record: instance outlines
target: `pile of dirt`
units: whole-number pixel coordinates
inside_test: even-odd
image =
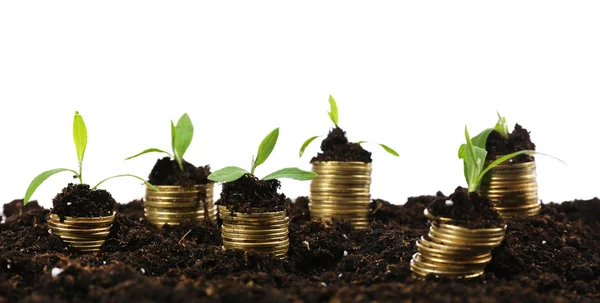
[[[61,192],[57,194],[52,201],[53,207],[52,213],[58,215],[63,221],[65,217],[90,217],[109,216],[113,214],[116,203],[110,193],[105,190],[99,189],[91,189],[89,185],[85,184],[77,184],[69,183],[67,187],[63,188]]]
[[[77,254],[68,249],[60,238],[48,232],[46,222],[49,211],[32,202],[21,211],[18,200],[5,205],[6,222],[0,225],[0,302],[128,302],[139,301],[162,302],[396,302],[404,301],[431,302],[597,302],[600,298],[600,199],[543,205],[541,216],[509,221],[505,242],[496,249],[483,277],[470,280],[416,279],[411,274],[409,262],[416,251],[415,241],[427,232],[429,224],[422,211],[435,199],[449,199],[440,194],[410,198],[402,207],[380,200],[372,202],[372,224],[368,230],[354,231],[348,223],[338,222],[327,224],[311,221],[308,211],[308,199],[303,197],[290,204],[290,249],[288,258],[282,260],[261,254],[222,250],[219,228],[209,223],[190,221],[176,227],[156,228],[145,219],[141,200],[118,206],[118,214],[110,236],[101,252],[92,254]]]
[[[223,183],[220,199],[216,201],[216,204],[226,206],[229,211],[247,213],[272,212],[286,210],[286,195],[277,192],[280,187],[280,181],[276,179],[270,180],[261,180],[250,174],[245,174],[240,178],[232,182]]]
[[[183,163],[183,172],[180,168],[177,162],[169,157],[165,157],[161,159],[158,159],[156,163],[148,177],[149,178],[148,182],[154,185],[169,185],[189,187],[196,185],[205,184],[209,183],[208,176],[211,174],[209,165],[196,167],[192,164],[184,160]]]
[[[492,160],[499,156],[505,155],[522,150],[535,150],[535,145],[531,140],[529,131],[518,124],[516,124],[513,131],[509,133],[508,138],[504,138],[500,133],[494,130],[489,135],[486,142],[486,149],[488,153],[486,157],[487,160]],[[513,163],[521,163],[534,161],[534,155],[521,155],[511,159]]]
[[[352,161],[369,163],[372,162],[371,152],[367,151],[359,144],[349,142],[344,131],[337,126],[331,130],[326,138],[322,141],[321,146],[322,151],[312,158],[311,163],[317,161],[341,161],[352,162]]]
[[[454,220],[454,224],[471,228],[490,228],[504,226],[505,222],[500,218],[499,214],[493,207],[492,201],[487,196],[482,196],[476,192],[469,193],[467,189],[459,186],[448,198],[442,195],[435,198],[433,202],[428,206],[428,210],[433,216],[447,218]]]

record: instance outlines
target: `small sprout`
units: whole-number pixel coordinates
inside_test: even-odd
[[[481,140],[483,132],[474,138],[470,138],[466,125],[465,127],[465,136],[467,143],[460,146],[458,154],[459,158],[464,160],[464,173],[468,186],[468,191],[471,192],[477,191],[483,178],[488,171],[500,164],[517,156],[527,154],[537,154],[549,156],[532,150],[521,150],[501,157],[486,166],[486,160],[487,152],[485,148],[487,138],[486,134],[485,140]],[[555,158],[556,159],[564,163],[562,160]]]
[[[497,112],[498,117],[498,121],[494,128],[497,131],[506,139],[508,139],[509,133],[508,129],[508,125],[505,117],[503,117]]]
[[[74,178],[78,179],[81,184],[83,184],[82,172],[84,155],[87,145],[88,136],[87,133],[87,128],[81,115],[76,110],[73,123],[73,138],[76,149],[78,161],[78,172],[72,169],[64,168],[51,169],[40,174],[33,179],[26,191],[24,198],[23,205],[26,205],[35,191],[45,180],[54,175],[61,172],[69,172],[74,174]],[[101,184],[108,180],[119,177],[134,177],[144,182],[156,191],[157,189],[143,179],[137,176],[129,174],[120,174],[104,179],[92,188],[93,191]]]
[[[249,172],[242,168],[234,166],[229,166],[216,171],[212,173],[208,176],[208,179],[215,182],[232,182],[242,177],[243,175],[248,174],[254,175],[255,169],[266,161],[272,152],[277,142],[279,134],[279,128],[277,128],[272,131],[264,138],[259,146],[256,157],[252,156],[251,170]],[[298,168],[283,168],[264,177],[263,180],[270,180],[280,178],[289,178],[297,180],[313,180],[317,175],[316,173],[302,170]]]
[[[193,138],[194,128],[190,118],[187,113],[184,113],[178,121],[176,125],[171,120],[171,140],[172,154],[166,151],[156,148],[149,148],[124,160],[129,160],[145,154],[154,152],[167,154],[176,161],[181,171],[184,171],[183,163],[184,161],[183,157],[189,146]]]
[[[335,99],[331,95],[329,96],[330,110],[328,114],[335,127],[339,127],[338,125],[339,119],[338,108]],[[316,139],[320,137],[324,137],[327,135],[316,135],[318,136],[313,136],[307,139],[302,145],[299,151],[299,157],[302,157],[307,147]],[[380,146],[387,152],[399,158],[399,154],[393,149],[387,145],[383,144],[377,144]],[[360,141],[356,143],[358,144],[369,143],[366,141]]]

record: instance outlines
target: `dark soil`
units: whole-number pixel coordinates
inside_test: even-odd
[[[164,157],[163,159],[158,159],[149,176],[148,182],[154,185],[169,185],[189,187],[199,184],[207,184],[209,181],[207,176],[211,174],[209,165],[197,167],[190,163],[184,160],[183,165],[185,171],[181,171],[177,162],[168,157]]]
[[[349,142],[344,131],[337,126],[331,130],[326,138],[322,141],[321,146],[322,152],[317,154],[317,156],[312,158],[311,163],[317,161],[337,161],[352,162],[352,161],[369,163],[372,162],[371,153],[363,148],[360,144]]]
[[[503,226],[505,223],[500,217],[497,211],[493,209],[492,201],[488,197],[480,195],[476,192],[469,193],[467,189],[460,186],[456,188],[455,192],[448,197],[446,197],[441,194],[436,197],[433,202],[429,205],[428,209],[431,214],[437,217],[443,217],[453,219],[455,224],[471,228],[487,228]]]
[[[277,192],[280,187],[280,181],[276,180],[261,180],[250,174],[246,174],[237,180],[232,182],[223,183],[220,199],[214,204],[226,206],[228,210],[235,212],[248,213],[273,212],[286,210],[286,195]]]
[[[535,144],[531,141],[530,132],[523,128],[518,124],[516,124],[513,131],[509,133],[508,139],[506,139],[498,132],[494,130],[490,134],[486,142],[486,150],[488,151],[487,160],[493,160],[496,156],[500,156],[523,150],[535,150]],[[521,163],[534,161],[534,155],[521,155],[512,159],[512,163]]]
[[[101,253],[80,255],[67,249],[59,237],[49,233],[46,221],[49,211],[31,202],[19,216],[18,200],[5,207],[10,215],[0,227],[0,302],[262,302],[266,303],[277,302],[600,302],[600,199],[543,205],[541,216],[509,222],[505,241],[496,249],[483,277],[460,281],[413,278],[408,264],[416,250],[415,241],[428,231],[428,222],[422,210],[437,197],[423,196],[409,199],[403,207],[380,200],[373,201],[371,229],[354,232],[347,223],[324,224],[309,221],[307,198],[299,198],[290,208],[290,252],[286,261],[259,254],[221,250],[220,231],[209,223],[189,221],[177,227],[157,228],[145,220],[142,200],[121,205],[111,234]]]
[[[91,217],[108,216],[112,215],[115,208],[116,202],[112,197],[110,193],[101,189],[91,190],[89,185],[85,184],[77,184],[69,183],[67,187],[63,188],[62,192],[56,195],[52,201],[53,205],[52,213],[58,215],[63,221],[65,217]]]

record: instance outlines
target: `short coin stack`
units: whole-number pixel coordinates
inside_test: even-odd
[[[150,222],[160,227],[165,224],[176,225],[187,219],[204,220],[205,216],[204,200],[206,201],[208,213],[208,217],[212,222],[216,222],[217,214],[217,210],[213,200],[213,191],[214,183],[207,183],[209,184],[197,185],[191,188],[187,188],[179,186],[156,186],[160,191],[155,191],[151,188],[147,186],[144,203],[145,207],[145,216]]]
[[[506,226],[494,228],[480,228],[472,229],[456,225],[453,221],[447,218],[435,218],[425,210],[425,215],[433,221],[428,235],[418,240],[416,244],[418,252],[413,257],[410,264],[411,271],[420,276],[432,275],[436,277],[457,278],[473,278],[482,275],[486,266],[492,260],[491,251],[503,241],[505,234]]]
[[[285,211],[254,213],[243,213],[235,212],[233,213],[224,206],[219,206],[219,216],[222,220],[222,236],[223,244],[225,249],[238,249],[248,251],[250,250],[267,253],[271,253],[279,257],[286,257],[290,245],[288,233],[289,219]]]
[[[114,212],[112,216],[98,217],[66,217],[64,221],[60,222],[59,216],[55,214],[51,214],[48,223],[48,225],[53,233],[61,237],[61,239],[71,247],[80,252],[93,252],[98,251],[108,237],[111,227],[116,215]]]
[[[351,222],[356,229],[363,229],[369,226],[369,215],[371,200],[370,190],[371,180],[371,163],[359,162],[352,162],[332,161],[324,162],[319,161],[311,163],[313,171],[319,175],[311,181],[311,194],[309,208],[312,219],[320,219],[325,221],[329,221],[333,218],[347,222]]]
[[[509,160],[491,169],[486,175],[481,183],[479,192],[483,195],[487,196],[492,200],[494,207],[503,218],[523,216],[531,216],[539,214],[541,209],[541,205],[538,199],[538,190],[536,178],[536,166],[535,161],[513,164]]]

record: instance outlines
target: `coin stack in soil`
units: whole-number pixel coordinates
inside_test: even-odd
[[[71,247],[80,252],[93,252],[98,251],[108,237],[111,227],[116,215],[115,212],[112,216],[84,218],[86,217],[66,217],[64,221],[60,222],[59,216],[55,214],[51,214],[48,223],[48,225],[53,233],[61,237],[61,239]]]
[[[146,188],[146,193],[144,202],[146,218],[152,223],[160,227],[165,224],[176,225],[187,219],[203,220],[205,217],[205,202],[208,213],[208,217],[212,222],[216,222],[217,214],[217,209],[214,203],[213,196],[213,191],[214,183],[207,183],[209,184],[197,185],[189,188],[178,186],[156,186],[160,191],[156,191],[149,187]]]
[[[288,233],[289,219],[285,211],[254,213],[245,213],[235,212],[233,213],[224,206],[219,206],[219,216],[222,221],[222,239],[224,248],[229,249],[250,250],[273,254],[279,257],[286,257],[290,245]]]
[[[371,163],[357,162],[327,161],[329,162],[316,161],[312,163],[312,170],[319,175],[311,181],[311,191],[309,207],[311,218],[325,221],[329,221],[333,218],[347,222],[351,222],[356,229],[363,229],[368,227],[369,223],[369,209],[371,201],[370,189],[371,181]]]
[[[506,225],[494,228],[469,228],[457,225],[458,222],[445,218],[435,218],[425,210],[425,215],[433,220],[428,234],[416,242],[417,252],[411,260],[410,267],[413,272],[419,276],[432,275],[436,277],[457,278],[473,278],[482,275],[486,266],[492,260],[491,251],[503,241],[506,229]]]
[[[510,160],[500,164],[489,171],[482,181],[479,190],[480,194],[487,196],[492,200],[494,207],[503,218],[507,218],[521,216],[531,216],[539,214],[541,208],[541,204],[538,199],[538,190],[536,178],[536,166],[535,161],[513,164]]]

